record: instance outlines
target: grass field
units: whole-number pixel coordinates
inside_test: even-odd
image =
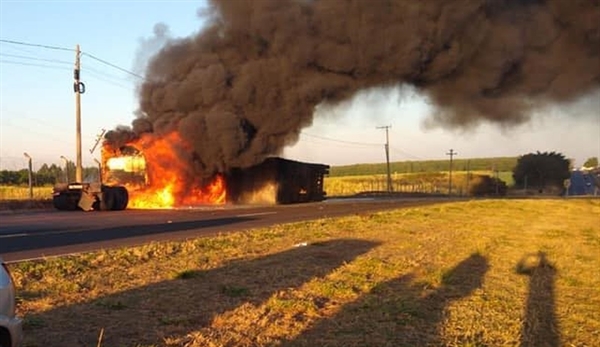
[[[0,200],[22,200],[29,199],[29,188],[25,186],[4,186],[0,185]],[[46,186],[44,187],[33,187],[33,199],[50,199],[52,196],[52,186]]]
[[[600,199],[515,200],[511,199],[456,202],[283,225],[179,243],[157,243],[144,246],[10,265],[19,293],[18,313],[25,318],[25,346],[96,346],[102,331],[102,346],[345,346],[600,346],[600,259],[597,254],[600,247]]]
[[[341,176],[325,177],[324,182],[324,188],[328,196],[343,196],[352,195],[363,192],[376,191],[387,191],[387,175],[357,175],[355,176]],[[395,192],[406,192],[433,193],[448,194],[449,172],[430,172],[428,173],[413,173],[395,174],[391,175],[392,187]],[[453,194],[467,195],[469,183],[473,185],[474,179],[467,181],[467,172],[463,171],[453,172]],[[498,177],[510,186],[514,183],[511,172],[500,172]],[[471,177],[475,175],[488,175],[493,177],[494,173],[490,171],[470,171]]]

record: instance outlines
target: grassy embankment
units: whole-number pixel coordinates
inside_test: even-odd
[[[411,346],[443,345],[448,346],[600,346],[600,259],[597,254],[600,247],[600,201],[595,199],[551,200],[483,200],[432,205],[291,224],[176,243],[158,243],[142,246],[11,265],[20,299],[18,310],[25,318],[25,346],[95,346],[102,330],[102,346]]]

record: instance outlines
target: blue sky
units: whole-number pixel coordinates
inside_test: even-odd
[[[519,155],[535,151],[559,151],[580,165],[587,157],[600,156],[600,93],[588,96],[573,105],[551,108],[527,124],[506,131],[486,124],[467,132],[424,128],[422,122],[431,110],[423,98],[407,88],[366,91],[338,108],[322,107],[317,112],[313,126],[304,130],[300,140],[295,146],[286,149],[283,156],[298,160],[329,163],[333,165],[385,161],[384,149],[385,132],[376,126],[390,125],[391,161],[448,158],[445,154],[452,147],[460,158]],[[54,1],[0,0],[0,39],[71,48],[78,44],[84,52],[128,70],[136,71],[135,59],[142,40],[152,37],[155,24],[163,23],[168,26],[172,37],[188,36],[200,30],[202,22],[197,16],[197,9],[205,6],[204,1]],[[75,112],[72,85],[73,52],[5,43],[0,43],[0,169],[25,169],[27,162],[22,152],[28,152],[34,159],[34,166],[44,163],[61,163],[60,155],[75,161]],[[130,125],[137,103],[135,93],[136,77],[83,55],[81,77],[86,86],[86,93],[82,95],[82,126],[83,160],[85,165],[93,165],[93,159],[99,157],[99,152],[89,152],[102,129],[111,129],[118,125]]]

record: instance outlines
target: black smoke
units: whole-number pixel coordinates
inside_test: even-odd
[[[509,126],[527,121],[531,111],[543,104],[569,102],[600,87],[600,0],[293,0],[211,0],[209,9],[201,14],[209,23],[195,36],[170,41],[150,62],[139,90],[140,114],[129,129],[115,129],[106,136],[110,143],[118,144],[144,133],[153,133],[156,137],[176,130],[186,143],[182,156],[199,175],[207,176],[236,167],[243,168],[259,163],[268,156],[279,154],[285,146],[295,143],[302,128],[311,125],[315,106],[324,103],[333,104],[350,98],[358,91],[368,88],[411,84],[438,106],[433,121],[445,127],[467,127],[484,121]]]

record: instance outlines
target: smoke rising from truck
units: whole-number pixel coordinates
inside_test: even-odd
[[[279,154],[285,146],[295,144],[302,128],[311,125],[315,107],[323,103],[332,105],[350,98],[358,91],[368,88],[410,84],[432,101],[437,108],[430,121],[445,127],[468,127],[485,121],[507,126],[526,122],[532,111],[542,104],[568,102],[595,90],[600,86],[600,1],[596,0],[297,0],[263,0],[241,1],[212,0],[208,9],[200,14],[208,21],[204,29],[191,37],[170,40],[150,61],[139,89],[140,113],[129,128],[114,129],[105,136],[109,144],[118,145],[147,132],[159,137],[177,131],[185,144],[173,144],[192,172],[205,177],[234,167],[245,168],[261,162],[268,156]]]

